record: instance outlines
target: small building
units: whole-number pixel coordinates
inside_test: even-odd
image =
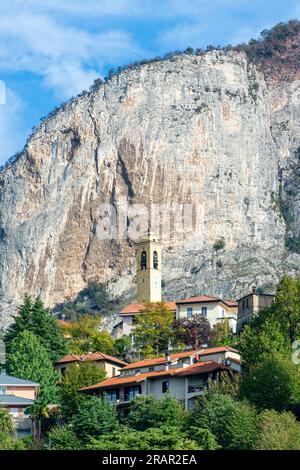
[[[237,302],[218,298],[206,295],[202,295],[198,296],[192,297],[176,301],[177,312],[176,315],[177,319],[186,318],[191,318],[195,315],[201,315],[206,317],[212,327],[216,324],[227,320],[230,328],[234,333],[236,332],[237,322],[238,306]]]
[[[267,308],[271,307],[275,300],[275,295],[271,294],[259,293],[254,285],[252,293],[246,295],[238,300],[238,306],[237,329],[237,333],[241,332],[245,324],[249,324],[252,320],[255,315],[259,314],[259,312]]]
[[[106,373],[106,377],[113,377],[119,374],[121,368],[127,365],[127,363],[119,359],[109,355],[99,352],[98,352],[81,355],[69,354],[63,357],[63,358],[56,362],[55,368],[62,374],[64,373],[67,367],[71,364],[78,364],[82,362],[88,361],[92,362],[103,369]]]
[[[29,416],[25,412],[27,408],[33,405],[39,394],[39,384],[34,382],[7,375],[5,371],[2,371],[0,375],[0,406],[4,406],[8,408],[13,419],[18,435],[21,436],[29,434],[32,432],[32,422]]]
[[[135,362],[124,367],[120,372],[120,376],[106,379],[98,384],[82,388],[80,391],[102,397],[106,397],[111,403],[115,403],[120,408],[126,410],[133,399],[139,395],[152,395],[156,398],[161,398],[168,392],[182,403],[186,409],[190,409],[193,405],[196,398],[202,394],[210,385],[211,381],[219,380],[220,372],[237,373],[240,369],[239,362],[240,358],[237,351],[228,347],[220,347],[172,354],[168,353],[162,357]]]

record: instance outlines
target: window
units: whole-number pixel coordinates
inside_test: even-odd
[[[117,401],[119,398],[119,390],[117,389],[111,389],[106,392],[105,395],[108,400],[112,402]]]
[[[222,308],[221,318],[224,318],[225,316],[224,308],[223,310]]]
[[[158,255],[157,251],[154,251],[153,254],[153,267],[154,269],[158,269]]]
[[[207,316],[207,307],[202,307],[201,309],[201,313],[203,316]]]
[[[163,381],[162,384],[162,393],[167,393],[169,390],[169,381]]]
[[[246,302],[246,309],[250,308],[249,307],[249,300],[247,297]]]
[[[7,392],[7,388],[5,387],[0,387],[0,394],[6,394]]]
[[[116,368],[114,367],[112,367],[112,377],[115,377],[116,373]]]
[[[149,367],[149,372],[150,372],[154,371],[154,367],[152,366]]]
[[[124,390],[124,399],[125,401],[129,401],[133,400],[136,396],[141,394],[141,386],[139,385],[135,385],[137,386],[126,387]]]
[[[143,251],[141,254],[141,268],[142,270],[146,269],[147,265],[147,256],[146,251]]]
[[[141,372],[141,370],[140,369],[136,369],[135,372],[135,374],[137,374]]]
[[[193,316],[193,309],[192,307],[188,307],[187,310],[187,317],[190,318]]]

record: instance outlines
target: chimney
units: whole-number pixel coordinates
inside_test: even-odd
[[[166,362],[165,366],[165,370],[169,370],[170,365],[171,363],[170,352],[168,349],[165,354],[165,362]]]
[[[255,294],[257,294],[257,290],[256,286],[253,286],[253,290],[252,288],[253,294],[257,295]]]
[[[6,375],[6,369],[2,368],[0,374],[3,375],[1,376]]]

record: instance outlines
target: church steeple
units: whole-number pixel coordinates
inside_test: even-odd
[[[148,228],[147,235],[139,240],[136,245],[136,255],[137,277],[137,303],[153,302],[157,302],[161,301],[161,245],[156,238]]]

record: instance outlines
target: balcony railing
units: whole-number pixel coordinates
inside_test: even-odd
[[[106,397],[110,403],[115,404],[130,402],[130,401],[134,400],[134,398],[139,396],[142,394],[138,393],[129,393],[131,394],[126,394],[123,396],[116,398],[118,397],[109,398],[111,397],[107,396]]]
[[[196,385],[194,386],[189,386],[188,389],[188,393],[192,393],[201,392],[205,390],[207,388],[203,385]]]

